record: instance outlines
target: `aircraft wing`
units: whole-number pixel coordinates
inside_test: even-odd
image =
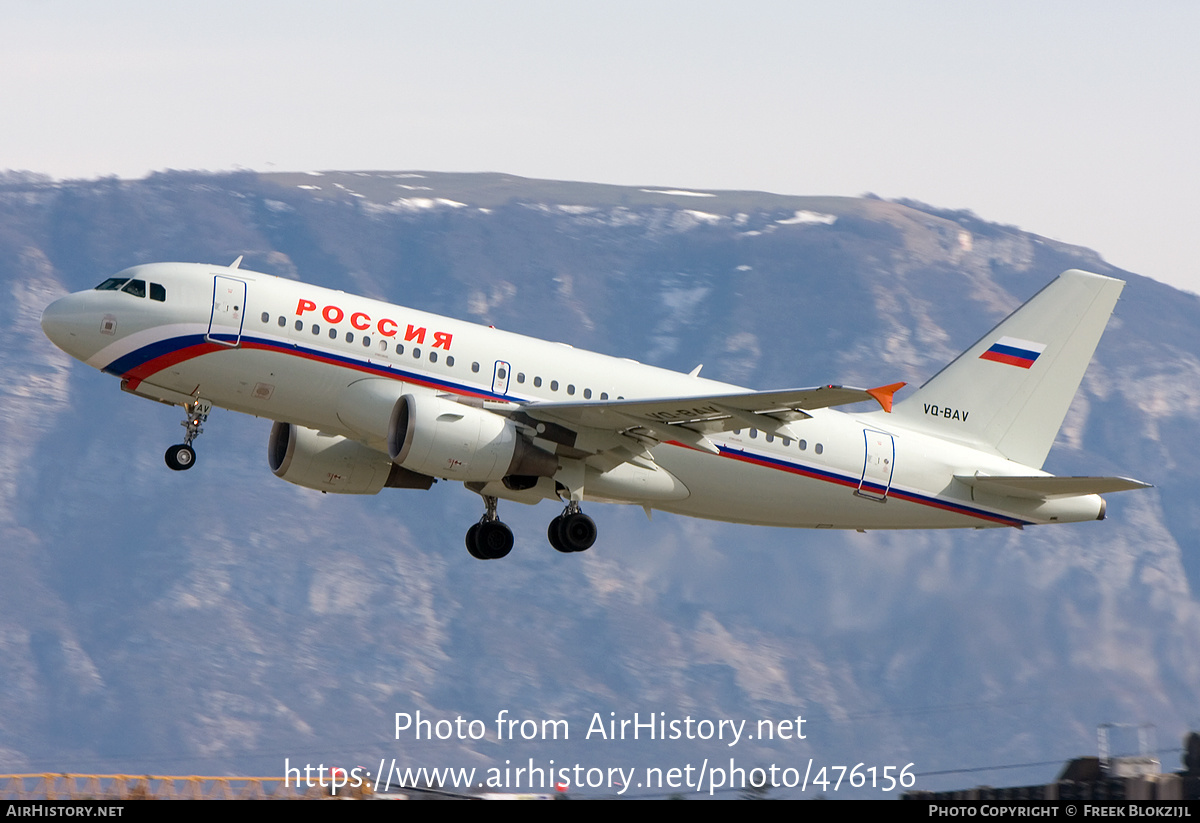
[[[811,410],[872,400],[890,412],[894,392],[906,384],[897,383],[887,386],[865,389],[832,385],[773,391],[632,400],[589,401],[572,403],[532,403],[523,407],[522,413],[536,421],[554,424],[581,434],[587,431],[629,434],[641,439],[664,441],[677,440],[713,453],[718,451],[705,435],[743,428],[756,428],[778,436],[799,439],[788,423],[808,418]],[[585,452],[602,451],[604,447],[590,448],[582,443],[575,445]]]

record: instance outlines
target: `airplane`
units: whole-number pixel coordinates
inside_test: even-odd
[[[868,530],[1015,527],[1105,519],[1104,493],[1145,488],[1148,484],[1122,477],[1058,477],[1041,469],[1125,282],[1076,269],[1064,272],[912,394],[894,402],[899,383],[864,389],[834,385],[760,392],[685,374],[240,268],[240,257],[228,266],[168,262],[133,266],[87,290],[63,296],[44,309],[41,323],[47,337],[70,356],[120,379],[123,391],[185,409],[185,441],[166,450],[166,464],[179,472],[195,465],[195,441],[214,406],[272,419],[267,461],[275,476],[322,493],[375,494],[384,488],[429,489],[436,480],[460,481],[484,500],[484,514],[465,534],[467,551],[478,560],[506,557],[514,545],[513,531],[497,517],[499,499],[529,504],[556,499],[566,507],[548,524],[547,539],[560,553],[587,551],[597,539],[597,526],[580,508],[584,501],[616,502],[701,518],[771,526]],[[868,411],[834,409],[867,401]]]

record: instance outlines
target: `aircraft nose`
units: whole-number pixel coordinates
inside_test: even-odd
[[[81,350],[86,342],[82,333],[84,325],[87,321],[79,295],[70,294],[56,300],[44,309],[41,320],[41,325],[44,333],[54,344],[67,353],[79,359],[87,355]]]
[[[66,335],[64,320],[67,311],[65,306],[63,305],[65,298],[59,298],[46,307],[42,313],[41,326],[45,335],[61,349],[64,345],[59,341]]]

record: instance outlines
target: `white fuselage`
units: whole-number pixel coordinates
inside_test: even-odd
[[[201,397],[216,406],[354,439],[386,454],[382,427],[360,422],[365,412],[347,388],[368,378],[402,383],[405,393],[447,395],[503,413],[527,404],[706,396],[741,391],[738,387],[268,275],[207,265],[168,263],[135,267],[121,274],[163,287],[165,300],[113,290],[79,292],[48,307],[42,324],[55,344],[90,365],[121,378],[126,389],[175,404]],[[1047,500],[983,496],[954,476],[1041,474],[995,454],[900,426],[881,410],[854,414],[820,408],[790,426],[798,440],[747,427],[711,436],[719,455],[671,440],[651,446],[652,462],[679,481],[669,492],[601,479],[589,485],[585,497],[625,502],[703,518],[778,526],[872,529],[1012,526],[1102,518],[1104,506],[1097,494]],[[509,494],[492,482],[487,492],[529,503],[553,495],[553,484]]]

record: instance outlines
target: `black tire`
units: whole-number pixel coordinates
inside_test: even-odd
[[[194,465],[196,457],[194,449],[190,445],[182,444],[171,446],[165,453],[165,461],[167,466],[174,471],[183,471],[189,469]]]
[[[574,552],[586,551],[595,543],[598,533],[597,527],[591,518],[581,512],[564,516],[560,532],[560,537],[564,545]]]
[[[547,538],[553,548],[562,553],[571,553],[573,550],[567,547],[562,540],[563,515],[558,515],[549,524],[547,530]]]
[[[498,559],[507,556],[513,548],[514,542],[514,537],[510,528],[502,522],[498,521],[486,521],[478,524],[478,531],[475,538],[476,548],[481,556],[486,559]]]
[[[465,541],[466,547],[470,555],[477,559],[488,559],[488,557],[480,553],[477,540],[480,527],[480,523],[476,523],[469,528],[466,534]]]

